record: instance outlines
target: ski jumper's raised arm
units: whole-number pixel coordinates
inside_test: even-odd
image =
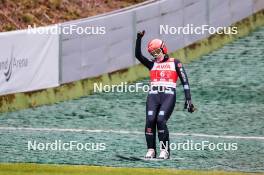
[[[184,89],[185,97],[186,100],[191,100],[190,86],[189,85],[188,78],[185,70],[182,64],[179,60],[175,59],[175,65],[177,73],[180,79]]]
[[[141,48],[141,38],[137,38],[136,42],[135,53],[135,57],[145,66],[150,70],[151,70],[154,64],[153,62],[148,60],[145,56],[142,55]]]

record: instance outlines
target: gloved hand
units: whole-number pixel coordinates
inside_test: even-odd
[[[142,31],[137,33],[137,38],[142,38],[144,36],[145,32],[145,30]]]
[[[186,100],[185,102],[184,109],[185,109],[189,110],[187,111],[191,113],[195,111],[196,109],[194,107],[194,105],[193,105],[191,100]]]

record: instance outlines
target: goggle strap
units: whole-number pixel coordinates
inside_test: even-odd
[[[164,42],[162,41],[160,49],[162,50],[162,53],[164,53],[163,46],[164,48]]]

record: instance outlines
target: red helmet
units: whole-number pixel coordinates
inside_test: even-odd
[[[167,48],[163,41],[159,39],[155,39],[151,40],[148,44],[148,52],[151,53],[155,50],[157,49],[161,49],[163,53],[163,54],[167,54]]]

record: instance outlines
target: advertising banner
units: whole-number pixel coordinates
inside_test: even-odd
[[[59,55],[59,39],[58,34],[53,33],[34,32],[27,30],[21,30],[23,31],[8,32],[0,34],[0,95],[14,93],[19,92],[23,92],[41,89],[58,86],[59,82],[59,69],[58,65]]]

